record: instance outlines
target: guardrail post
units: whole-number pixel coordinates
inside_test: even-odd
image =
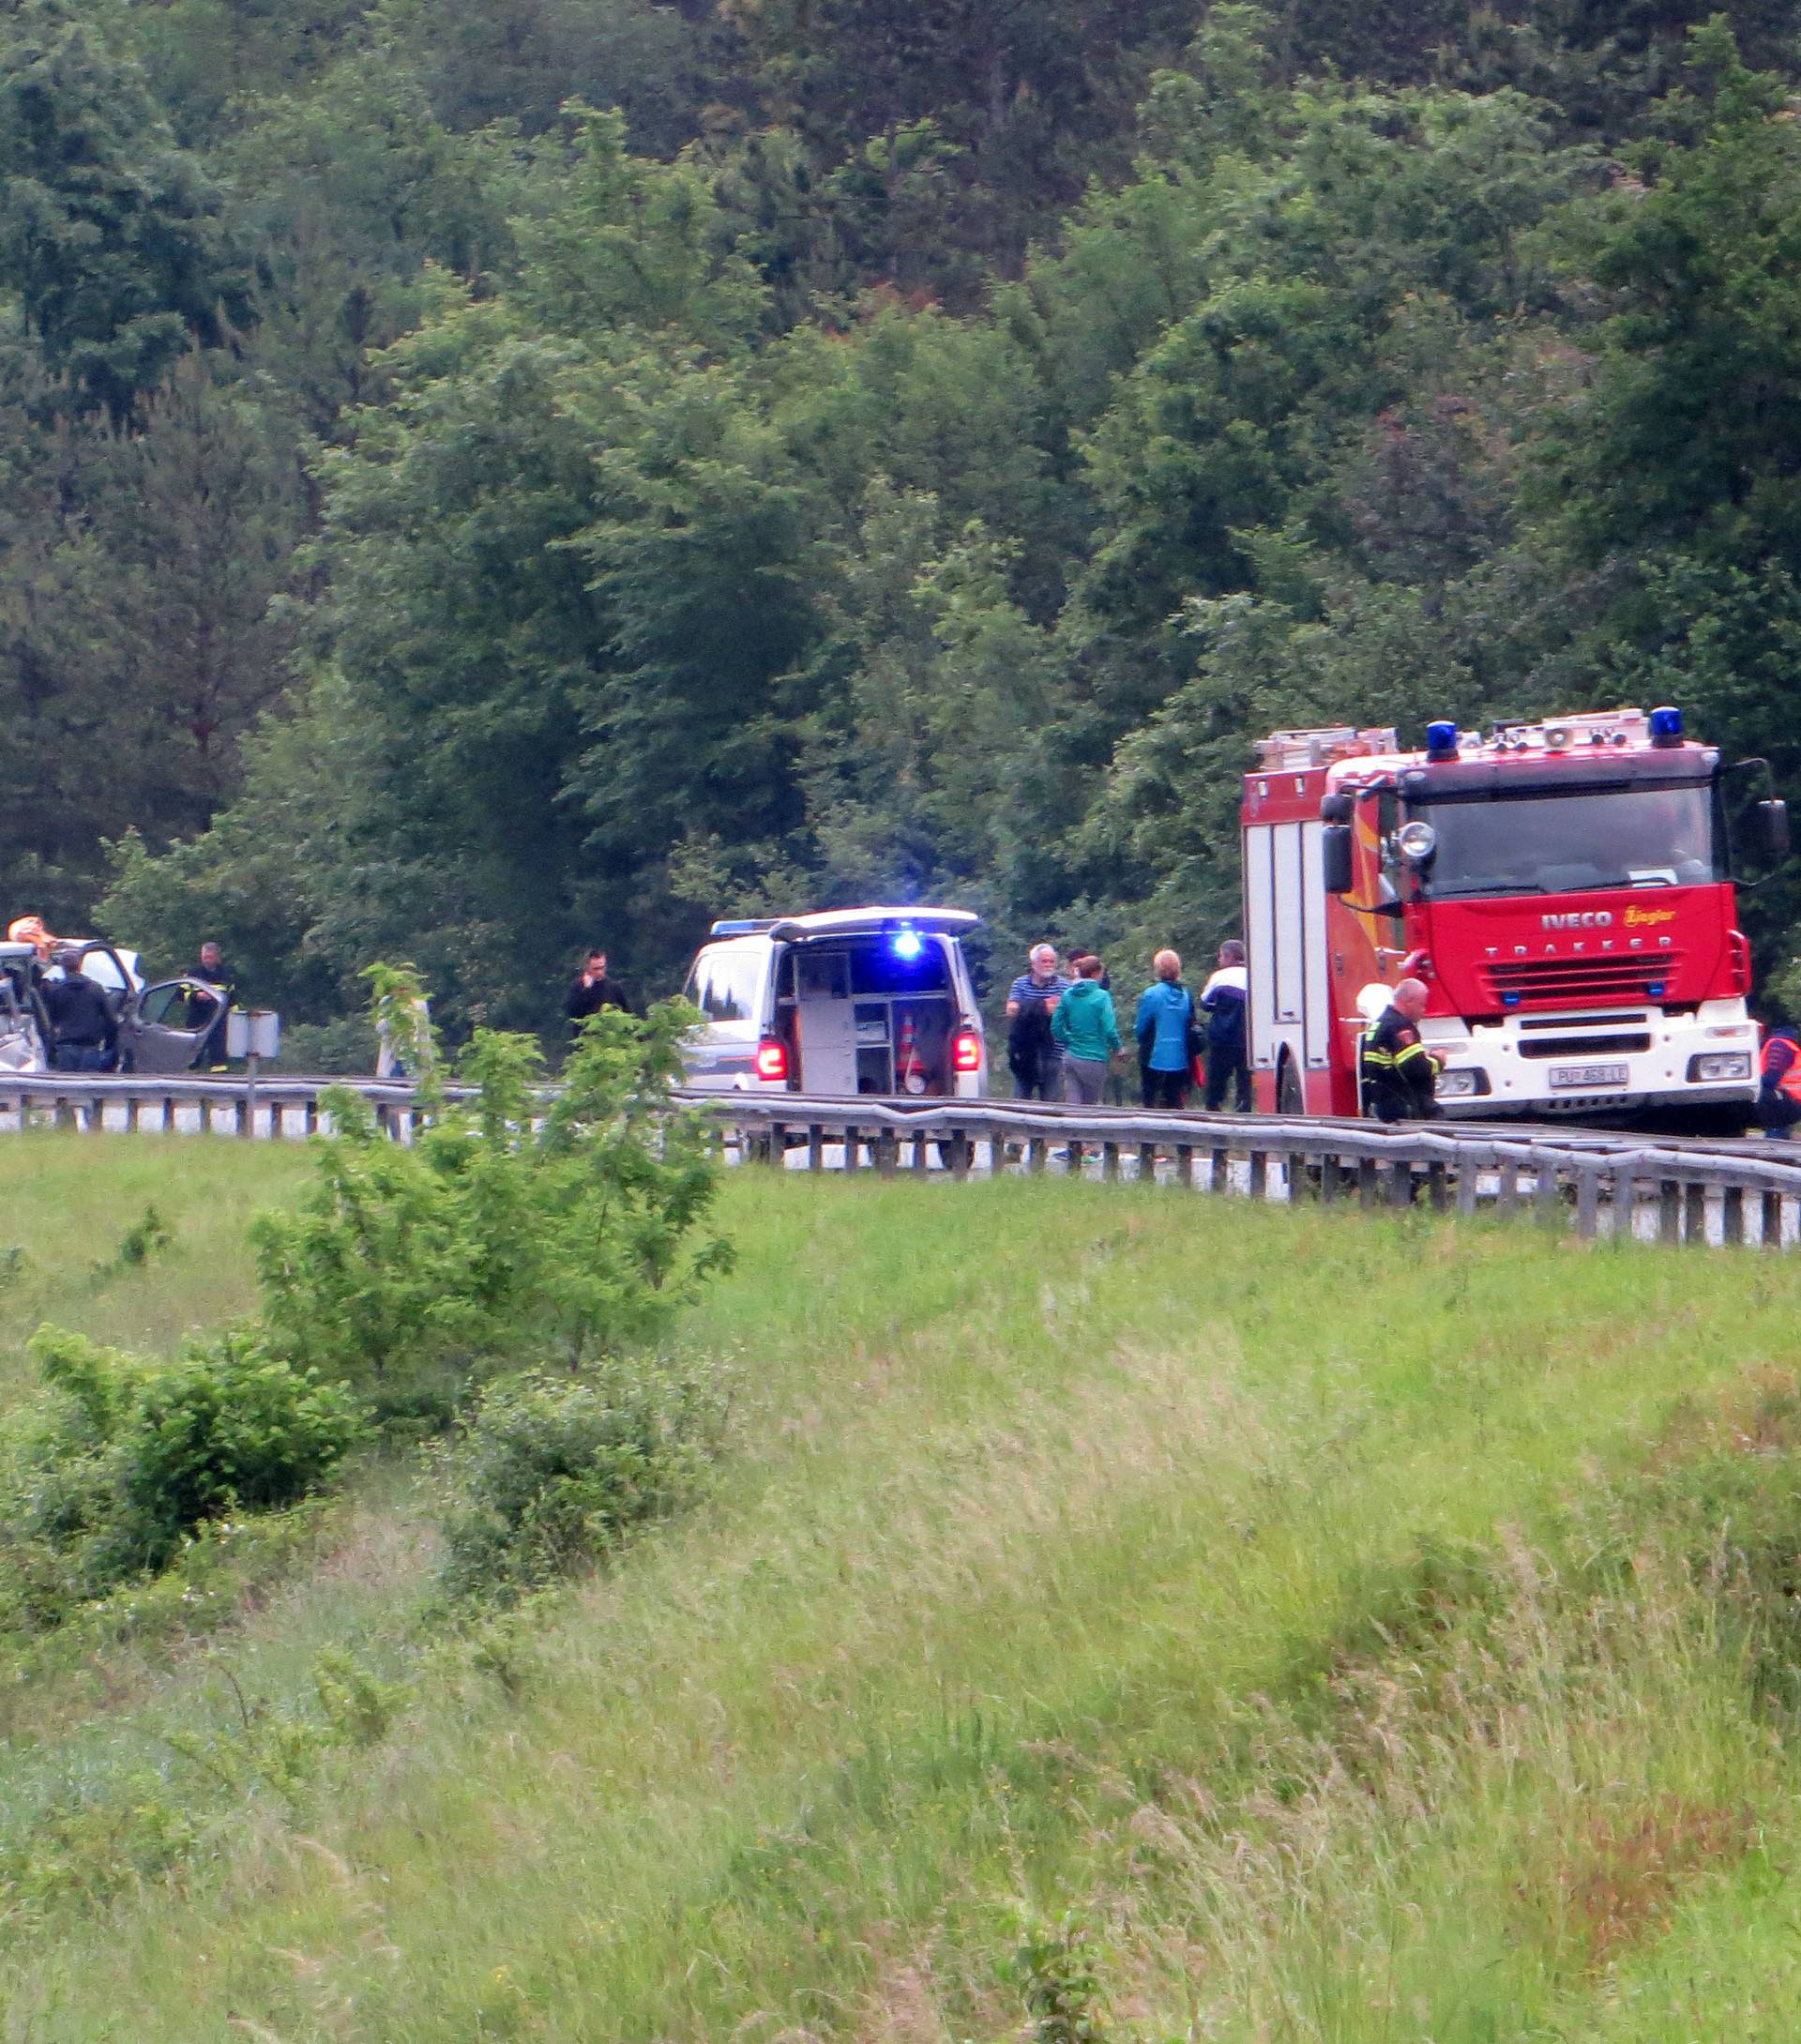
[[[896,1177],[898,1167],[899,1140],[894,1130],[884,1128],[877,1133],[874,1152],[876,1169],[879,1176],[885,1179]]]
[[[1760,1239],[1763,1246],[1776,1248],[1781,1245],[1782,1220],[1782,1195],[1778,1191],[1764,1191],[1761,1197],[1761,1218]]]
[[[859,1144],[859,1132],[854,1125],[846,1124],[841,1132],[844,1158],[843,1169],[846,1174],[855,1173],[860,1168]]]
[[[1665,1178],[1658,1183],[1658,1239],[1665,1244],[1678,1244],[1682,1238],[1682,1189],[1676,1180]]]
[[[1157,1144],[1153,1142],[1141,1142],[1138,1147],[1138,1178],[1144,1182],[1156,1182]]]
[[[1194,1147],[1188,1144],[1177,1144],[1174,1149],[1175,1173],[1172,1182],[1185,1189],[1193,1189]]]
[[[1415,1189],[1411,1162],[1405,1159],[1394,1159],[1387,1166],[1388,1187],[1388,1204],[1397,1208],[1406,1208],[1412,1204]]]
[[[1690,1243],[1706,1244],[1705,1183],[1692,1180],[1686,1187],[1686,1206],[1684,1238]]]
[[[139,1101],[136,1094],[129,1094],[125,1101],[125,1131],[129,1133],[137,1133],[139,1117]]]
[[[1535,1219],[1542,1223],[1549,1223],[1556,1219],[1560,1204],[1558,1175],[1555,1166],[1542,1166],[1538,1169],[1535,1192]]]
[[[1210,1152],[1209,1191],[1216,1194],[1225,1194],[1230,1189],[1230,1154],[1228,1148],[1215,1147]]]
[[[103,1099],[91,1094],[80,1106],[79,1113],[81,1125],[85,1133],[100,1133],[104,1128],[103,1110]]]
[[[808,1124],[807,1140],[807,1170],[810,1173],[818,1173],[824,1170],[824,1136],[821,1125],[817,1121]]]
[[[972,1159],[973,1143],[967,1131],[959,1130],[953,1138],[951,1145],[951,1174],[958,1183],[967,1179]]]
[[[1593,1239],[1597,1234],[1600,1187],[1600,1173],[1592,1167],[1579,1167],[1576,1175],[1577,1197],[1576,1213],[1576,1228],[1579,1238]]]
[[[1249,1151],[1248,1160],[1248,1196],[1252,1200],[1262,1202],[1267,1199],[1268,1169],[1268,1152],[1254,1148]]]
[[[1742,1247],[1745,1239],[1744,1210],[1744,1192],[1742,1187],[1729,1186],[1724,1189],[1722,1196],[1722,1241],[1726,1246]]]
[[[1479,1168],[1473,1159],[1460,1157],[1456,1173],[1455,1209],[1460,1216],[1472,1217],[1476,1212],[1479,1185]]]
[[[1379,1188],[1379,1167],[1376,1158],[1358,1158],[1358,1188],[1360,1207],[1372,1210],[1378,1203]]]
[[[1338,1155],[1327,1152],[1321,1156],[1320,1195],[1322,1204],[1336,1204],[1340,1193],[1341,1163]]]
[[[1450,1201],[1445,1168],[1442,1159],[1434,1158],[1429,1162],[1427,1175],[1430,1204],[1434,1211],[1443,1212],[1449,1208]]]
[[[1496,1210],[1502,1215],[1512,1216],[1517,1210],[1519,1199],[1519,1170],[1517,1161],[1510,1157],[1503,1157],[1497,1163]]]
[[[1041,1174],[1047,1170],[1049,1147],[1048,1139],[1035,1134],[1028,1142],[1026,1169],[1029,1174]]]

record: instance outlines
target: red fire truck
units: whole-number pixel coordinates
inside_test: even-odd
[[[1677,709],[1626,709],[1504,724],[1478,739],[1434,722],[1423,751],[1400,750],[1394,730],[1281,731],[1260,742],[1242,802],[1245,920],[1249,957],[1249,1045],[1257,1103],[1264,1112],[1358,1114],[1358,1040],[1400,978],[1417,976],[1430,991],[1421,1034],[1445,1064],[1436,1091],[1452,1116],[1580,1117],[1702,1128],[1744,1126],[1757,1088],[1757,1036],[1747,1008],[1751,969],[1728,864],[1722,773],[1718,750],[1686,739]],[[1784,805],[1766,797],[1753,810],[1763,854],[1778,858],[1789,845]]]

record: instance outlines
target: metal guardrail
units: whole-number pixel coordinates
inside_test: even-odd
[[[1043,1173],[1054,1167],[1251,1197],[1474,1211],[1480,1205],[1568,1222],[1581,1237],[1628,1233],[1648,1208],[1658,1240],[1775,1245],[1801,1240],[1801,1155],[1784,1143],[1647,1138],[1583,1128],[1473,1122],[1389,1125],[1350,1120],[1153,1113],[1020,1101],[685,1094],[679,1098],[719,1122],[722,1144],[736,1161],[890,1176],[941,1171],[959,1180],[977,1172]],[[319,1098],[331,1086],[347,1086],[373,1103],[379,1123],[398,1141],[411,1141],[422,1113],[410,1083],[323,1078],[210,1079],[56,1075],[0,1077],[0,1127],[45,1123],[98,1130],[205,1132],[298,1140],[326,1125]]]

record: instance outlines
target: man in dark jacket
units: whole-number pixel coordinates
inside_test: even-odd
[[[53,1037],[53,1060],[56,1070],[71,1072],[98,1072],[112,1069],[115,1061],[117,1029],[115,1018],[101,988],[83,973],[78,961],[66,966],[63,978],[45,983],[41,995]]]
[[[634,1010],[623,988],[608,974],[608,957],[604,950],[595,949],[588,953],[583,969],[572,983],[566,999],[566,1013],[573,1026],[578,1029],[589,1017],[609,1007],[629,1014]]]
[[[1389,1005],[1362,1037],[1362,1088],[1366,1111],[1384,1122],[1428,1119],[1436,1117],[1435,1083],[1442,1063],[1425,1045],[1417,1026],[1430,997],[1426,984],[1415,978],[1406,978],[1394,987]]]
[[[1218,956],[1218,967],[1203,987],[1196,1006],[1207,1016],[1204,1106],[1209,1113],[1222,1109],[1229,1084],[1234,1089],[1236,1112],[1248,1114],[1252,1107],[1247,1036],[1248,975],[1245,945],[1232,938],[1221,945]]]
[[[197,961],[188,977],[216,991],[220,998],[216,1008],[203,998],[190,997],[189,1005],[189,1025],[199,1027],[212,1015],[211,1024],[197,1064],[214,1071],[226,1068],[227,1018],[235,998],[237,977],[235,968],[224,960],[219,944],[210,940],[201,945]]]

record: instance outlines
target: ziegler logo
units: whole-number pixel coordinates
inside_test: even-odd
[[[1657,910],[1627,907],[1625,918],[1627,926],[1657,926],[1675,921],[1675,912],[1672,910]]]
[[[1548,931],[1568,929],[1612,927],[1615,918],[1612,911],[1548,913],[1541,916],[1541,927]]]

